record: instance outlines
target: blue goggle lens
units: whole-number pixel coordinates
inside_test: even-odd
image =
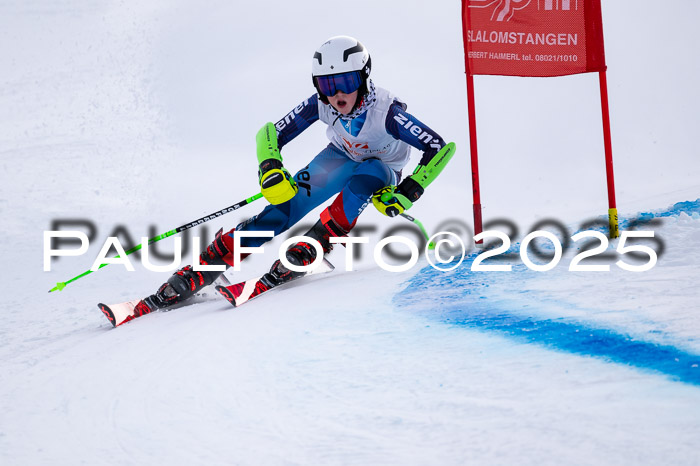
[[[349,94],[359,89],[362,81],[361,73],[358,71],[353,71],[334,75],[322,76],[317,76],[315,79],[322,94],[326,96],[334,96],[338,91]]]

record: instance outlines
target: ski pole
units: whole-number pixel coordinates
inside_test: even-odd
[[[156,242],[184,231],[238,209],[263,197],[262,192],[228,207],[194,221],[188,223],[177,228],[151,238],[147,242],[149,245]],[[70,283],[92,273],[92,269],[85,272],[64,282],[58,282],[56,286],[48,292],[61,291]],[[126,256],[141,249],[144,243],[142,243],[125,252]],[[103,267],[110,264],[104,263],[99,266],[98,270]],[[120,258],[118,254],[115,258]]]
[[[426,239],[429,243],[428,246],[430,250],[433,250],[436,246],[434,242],[431,241],[429,236],[422,223],[417,219],[405,213],[402,213],[399,215],[417,225]]]

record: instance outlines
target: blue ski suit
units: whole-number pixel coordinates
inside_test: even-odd
[[[420,163],[426,165],[446,143],[440,136],[412,115],[406,111],[406,105],[387,91],[373,86],[370,81],[370,90],[356,110],[349,115],[341,115],[330,105],[322,103],[315,94],[304,101],[276,123],[278,143],[280,149],[319,119],[328,125],[327,134],[331,142],[306,166],[293,175],[300,191],[289,201],[278,205],[268,205],[259,214],[240,224],[226,235],[230,245],[234,230],[251,231],[272,231],[277,235],[287,230],[299,221],[309,212],[333,196],[337,195],[329,209],[335,221],[347,231],[353,227],[359,215],[369,203],[374,192],[388,185],[397,184],[401,178],[401,171],[409,160],[411,146],[424,152]],[[259,246],[270,239],[265,237],[241,237],[241,245],[247,247]]]

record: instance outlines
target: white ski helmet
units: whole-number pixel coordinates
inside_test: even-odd
[[[312,80],[322,102],[328,103],[327,97],[334,95],[338,90],[349,93],[359,90],[358,101],[367,91],[367,82],[371,69],[371,58],[369,52],[357,39],[347,36],[335,36],[323,43],[314,53],[312,64]]]

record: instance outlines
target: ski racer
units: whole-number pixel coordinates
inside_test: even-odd
[[[406,111],[406,104],[386,90],[375,86],[369,78],[371,67],[370,53],[358,40],[347,36],[335,36],[323,43],[314,53],[312,65],[312,79],[316,92],[275,123],[266,123],[256,135],[259,183],[263,195],[269,203],[261,212],[225,234],[219,234],[200,256],[200,264],[233,266],[233,231],[273,231],[276,236],[289,229],[309,212],[335,195],[333,201],[320,215],[320,219],[304,236],[318,240],[325,254],[331,250],[330,237],[346,236],[370,201],[382,214],[393,217],[410,208],[423,194],[425,188],[434,178],[426,167],[433,159],[454,150],[454,143],[447,145],[439,135]],[[155,293],[139,303],[136,310],[138,314],[180,303],[215,281],[223,272],[215,271],[195,271],[191,265],[175,272]],[[292,177],[283,164],[281,149],[318,119],[328,126],[326,133],[330,142],[311,162]],[[306,242],[299,242],[287,249],[286,258],[294,265],[308,265],[316,259],[316,249]],[[264,278],[275,286],[297,277],[304,272],[290,272],[278,259]],[[402,179],[402,171],[409,159],[411,147],[424,151],[420,163],[412,175]],[[256,247],[270,240],[266,237],[243,237],[240,246]]]

